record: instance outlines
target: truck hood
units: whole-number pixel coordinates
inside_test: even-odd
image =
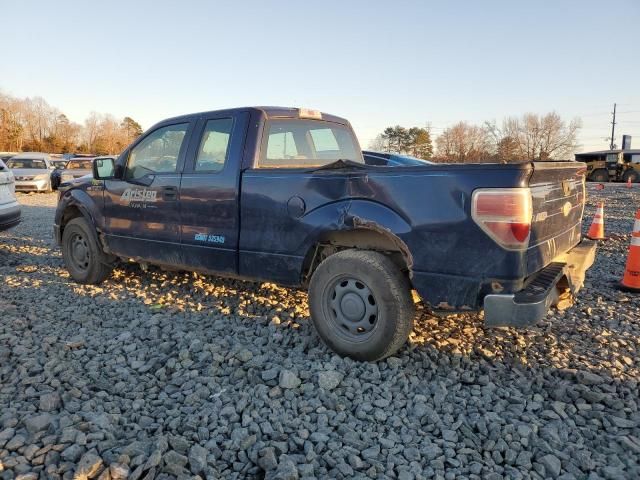
[[[93,178],[93,174],[91,173],[86,175],[85,175],[78,178],[74,178],[73,180],[62,182],[58,189],[59,191],[63,192],[73,188],[81,187],[85,187],[91,185]]]

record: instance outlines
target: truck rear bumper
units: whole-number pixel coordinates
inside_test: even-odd
[[[594,262],[596,249],[596,242],[584,239],[581,243],[565,254],[556,258],[552,263],[526,280],[524,289],[511,294],[489,294],[484,299],[485,325],[493,327],[501,326],[524,327],[532,325],[547,315],[548,310],[558,299],[558,291],[557,286],[561,279],[566,278],[567,286],[573,294],[577,293],[583,285],[586,271]]]

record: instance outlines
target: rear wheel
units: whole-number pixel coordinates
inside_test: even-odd
[[[630,180],[632,184],[633,183],[638,183],[640,180],[640,175],[637,171],[633,170],[628,170],[623,174],[622,181],[626,183]]]
[[[591,176],[591,180],[597,182],[608,182],[609,180],[609,175],[607,171],[603,169],[598,169],[593,172]]]
[[[379,360],[395,353],[406,341],[413,327],[414,307],[409,281],[389,257],[374,251],[346,250],[332,255],[321,263],[313,274],[309,289],[309,301],[312,320],[319,335],[330,348],[339,354],[359,360]]]
[[[62,253],[64,263],[72,278],[79,283],[90,284],[99,284],[109,276],[113,268],[108,258],[99,246],[94,229],[84,217],[78,217],[69,221],[64,228],[62,239]]]

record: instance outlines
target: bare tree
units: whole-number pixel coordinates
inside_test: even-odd
[[[51,106],[42,97],[26,98],[22,99],[13,97],[0,91],[0,151],[11,151],[38,150],[53,153],[72,153],[78,151],[94,153],[119,153],[125,146],[142,133],[142,127],[130,117],[125,117],[121,120],[115,119],[112,115],[93,112],[86,119],[83,126],[73,122],[60,110]]]
[[[100,115],[96,112],[91,112],[89,116],[85,120],[82,133],[83,137],[84,144],[86,145],[86,151],[93,153],[98,135],[98,131],[100,120]]]
[[[368,145],[368,149],[375,151],[388,151],[387,148],[388,148],[388,144],[386,140],[383,135],[384,134],[378,134],[374,139],[370,141]]]
[[[119,153],[127,143],[127,133],[125,129],[121,127],[120,123],[111,115],[108,114],[103,116],[98,125],[98,134],[94,146],[95,153],[102,154],[112,154]]]
[[[444,130],[442,134],[436,139],[437,151],[438,154],[436,160],[451,162],[484,162],[492,161],[493,157],[491,137],[489,132],[486,128],[468,124],[467,122],[459,122],[458,124]]]
[[[49,136],[53,117],[55,113],[49,104],[41,97],[36,97],[32,98],[27,98],[22,101],[22,122],[26,136],[24,141],[26,149],[39,150],[43,149],[45,138]]]
[[[516,160],[524,160],[528,161],[539,160],[548,160],[552,159],[563,160],[570,158],[577,147],[577,133],[582,124],[578,118],[568,122],[563,121],[555,111],[542,115],[528,113],[519,118],[511,117],[505,119],[501,132],[501,140],[503,144],[507,138],[510,145],[509,153],[517,156]]]
[[[0,92],[0,150],[5,151],[21,151],[24,138],[24,129],[22,119],[22,111],[23,107],[22,102],[10,96]]]

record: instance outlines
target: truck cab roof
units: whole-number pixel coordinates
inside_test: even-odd
[[[242,112],[250,112],[264,115],[266,119],[297,118],[320,119],[344,125],[349,125],[349,121],[344,118],[318,111],[303,108],[299,108],[272,106],[250,106],[248,107],[242,107],[192,113],[169,118],[155,124],[152,128],[181,121],[191,120],[206,116],[214,115],[234,114]]]

